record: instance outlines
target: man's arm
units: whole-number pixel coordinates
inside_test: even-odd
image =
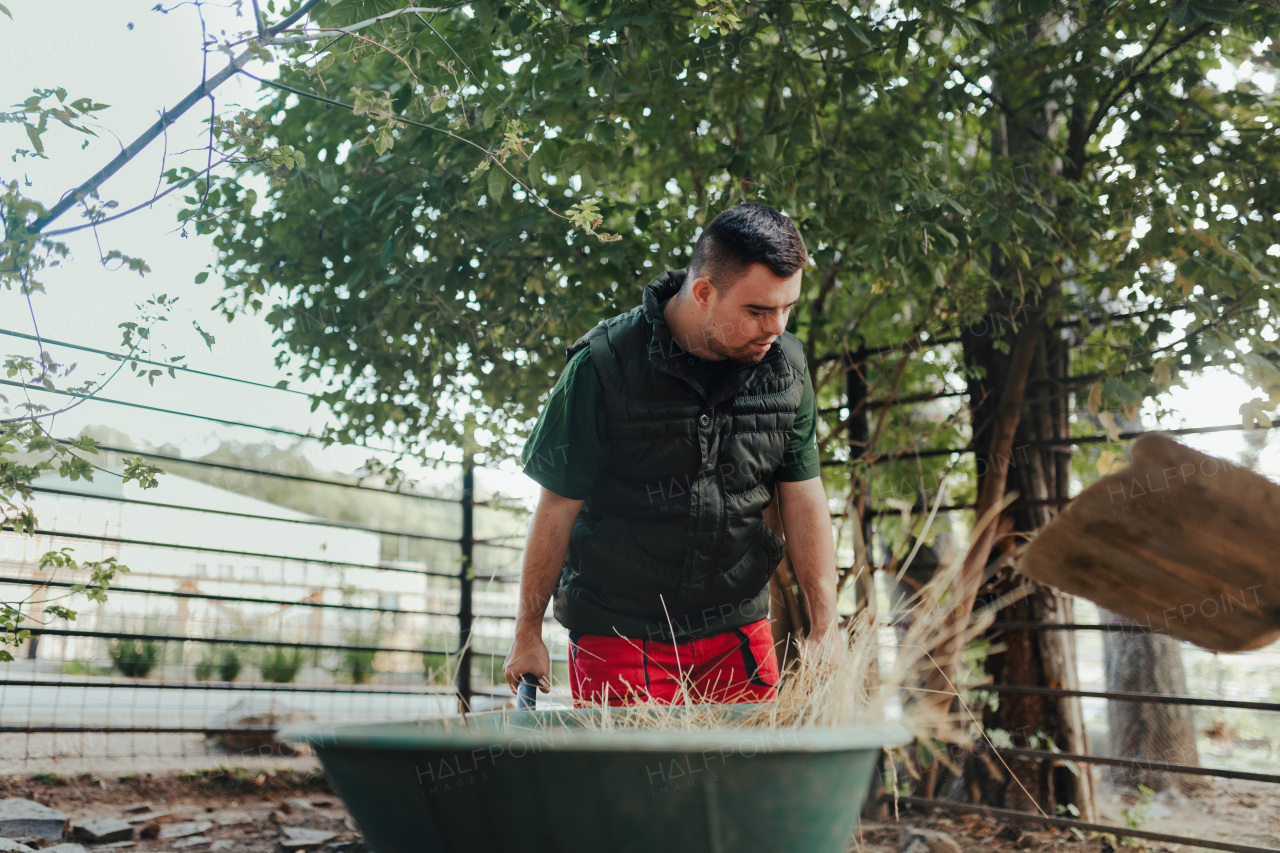
[[[836,571],[833,535],[826,494],[820,476],[798,481],[778,481],[779,507],[790,560],[807,602],[811,623],[808,641],[821,640],[836,627]]]
[[[517,690],[520,676],[524,673],[533,673],[538,677],[543,693],[550,692],[550,658],[542,636],[543,617],[560,574],[574,522],[584,501],[565,498],[543,487],[530,526],[523,559],[514,643],[504,662],[503,672],[513,692]]]

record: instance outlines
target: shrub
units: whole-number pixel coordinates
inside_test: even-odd
[[[264,680],[274,683],[290,683],[295,680],[303,664],[304,653],[302,649],[279,646],[275,646],[266,651],[259,665]]]
[[[195,665],[194,670],[194,675],[197,680],[202,681],[207,681],[211,679],[214,673],[216,666],[216,662],[211,652],[206,651],[204,655]]]
[[[161,649],[159,644],[150,640],[145,641],[129,638],[131,639],[115,639],[108,642],[108,655],[114,667],[125,676],[141,678],[149,674],[161,659]]]
[[[446,685],[452,684],[454,680],[454,671],[456,664],[454,657],[445,653],[428,652],[422,654],[422,662],[427,684]]]
[[[227,682],[234,681],[242,669],[242,665],[238,651],[234,648],[224,648],[218,660],[217,670],[220,679]]]
[[[376,672],[376,663],[377,651],[372,649],[348,649],[343,652],[343,664],[338,673],[346,676],[353,684],[366,684]],[[365,645],[376,646],[381,640],[381,635],[379,631],[369,635],[358,633],[349,633],[346,637],[346,643],[353,645]]]

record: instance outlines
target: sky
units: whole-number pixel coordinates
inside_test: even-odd
[[[84,96],[109,105],[87,148],[80,147],[86,137],[68,130],[46,134],[49,160],[0,161],[0,177],[31,180],[29,192],[49,205],[91,175],[201,81],[201,25],[193,5],[167,2],[168,15],[151,11],[156,1],[5,0],[15,20],[0,19],[0,104],[18,104],[36,88],[65,87],[71,100]],[[213,307],[222,287],[216,274],[199,286],[193,280],[216,259],[209,236],[179,235],[176,212],[184,207],[181,189],[149,208],[97,229],[102,247],[145,259],[152,271],[144,277],[126,269],[104,269],[92,230],[64,237],[73,254],[64,267],[45,271],[46,294],[35,294],[32,305],[41,337],[122,353],[120,323],[139,319],[138,305],[160,293],[178,300],[169,320],[154,326],[149,357],[162,361],[180,353],[191,368],[272,385],[283,379],[298,391],[321,391],[321,382],[298,383],[298,360],[277,368],[270,327],[255,315],[243,314],[230,323]],[[324,410],[312,414],[307,396],[185,373],[158,377],[153,388],[124,368],[101,393],[103,397],[300,432],[320,432]],[[184,456],[202,456],[226,440],[293,444],[292,437],[91,401],[53,419],[50,430],[59,437],[74,436],[87,424],[108,424],[143,442],[175,444]],[[200,152],[181,154],[206,142],[208,101],[196,106],[104,186],[101,197],[119,200],[121,211],[154,196],[161,171],[179,165],[204,166]],[[103,356],[51,345],[48,350],[61,364],[78,363],[76,371],[60,384],[70,387],[93,377],[101,382],[119,364]],[[369,452],[303,442],[311,462],[330,470],[353,471],[363,463]],[[0,291],[0,328],[32,335],[34,324],[25,300],[15,291]],[[232,35],[246,30],[250,19],[236,16],[230,3],[204,3],[204,17],[211,35]],[[255,103],[257,89],[234,77],[216,91],[220,113]],[[513,467],[504,476],[487,476],[489,485],[513,496],[533,496],[536,486]],[[36,356],[37,343],[0,333],[0,353]],[[456,483],[459,473],[451,465],[439,471],[407,466],[414,479]],[[29,147],[22,126],[0,125],[0,148]],[[65,405],[68,399],[34,392],[32,401]],[[191,321],[216,337],[210,351]],[[208,58],[210,74],[226,63],[216,51]],[[15,404],[25,399],[19,388],[0,389]],[[79,223],[73,209],[52,228]],[[260,63],[251,63],[249,71],[272,76]]]
[[[26,177],[33,185],[29,191],[49,205],[94,172],[201,80],[201,28],[193,5],[179,3],[168,15],[150,11],[156,0],[5,0],[15,20],[0,19],[0,104],[19,104],[36,87],[66,87],[71,99],[87,96],[112,106],[102,113],[98,136],[82,149],[83,137],[70,131],[48,133],[49,160],[0,161],[0,178]],[[188,367],[271,385],[286,379],[298,391],[319,391],[319,385],[296,382],[297,362],[277,368],[270,332],[265,322],[245,314],[229,324],[213,306],[221,290],[216,273],[200,286],[193,279],[215,259],[210,238],[176,234],[176,211],[182,207],[180,191],[150,208],[98,229],[101,244],[145,259],[153,271],[148,275],[102,268],[93,231],[66,237],[74,256],[61,268],[44,273],[47,293],[34,295],[32,305],[41,336],[119,352],[121,341],[119,323],[137,319],[137,305],[160,292],[178,300],[170,320],[155,327],[149,358],[163,359],[183,353]],[[306,396],[179,372],[176,380],[162,375],[152,388],[125,369],[112,380],[102,397],[303,432],[319,432],[324,412],[312,413]],[[260,441],[271,439],[270,433],[92,401],[54,419],[49,427],[59,437],[75,436],[86,424],[109,424],[140,441],[175,444],[184,456],[203,455],[225,440]],[[106,184],[102,196],[119,200],[122,209],[147,200],[155,191],[161,169],[183,163],[203,165],[199,153],[179,153],[203,144],[208,106],[204,101],[167,132],[167,145],[158,140]],[[1221,371],[1174,390],[1165,402],[1175,413],[1157,425],[1171,427],[1238,423],[1240,405],[1254,396],[1242,380]],[[56,360],[79,365],[64,385],[104,378],[117,364],[104,357],[50,345]],[[352,471],[365,460],[367,452],[305,442],[310,461],[329,470]],[[25,300],[15,291],[0,291],[0,329],[31,335],[34,326]],[[1245,446],[1239,431],[1179,439],[1205,452],[1236,459]],[[212,35],[246,30],[249,21],[217,3],[204,5],[205,20]],[[488,482],[506,494],[529,497],[537,487],[513,468]],[[233,79],[217,91],[219,108],[253,104],[255,90]],[[1262,472],[1280,481],[1280,442],[1272,437],[1262,457]],[[0,144],[6,152],[27,145],[22,126],[0,125]],[[35,343],[0,333],[0,353],[36,355]],[[456,481],[456,471],[412,470],[412,478]],[[217,338],[211,352],[192,325],[193,320]],[[0,388],[13,404],[23,400],[21,389]],[[31,399],[48,404],[67,402],[35,391]],[[226,59],[216,53],[209,55],[209,69],[219,69]],[[1149,405],[1143,419],[1148,428],[1156,425]],[[58,225],[76,224],[73,210]],[[257,62],[249,70],[265,73]],[[294,440],[277,436],[282,446]]]

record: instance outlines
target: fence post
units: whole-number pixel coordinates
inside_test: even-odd
[[[471,674],[472,651],[470,642],[473,623],[473,602],[472,598],[474,573],[472,564],[474,543],[473,525],[474,515],[474,455],[468,452],[464,457],[461,501],[462,525],[460,541],[461,555],[459,576],[460,590],[459,623],[459,645],[460,653],[457,665],[457,687],[461,712],[469,711],[472,693]]]

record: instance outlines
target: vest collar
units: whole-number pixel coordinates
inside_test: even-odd
[[[663,313],[662,302],[676,293],[682,287],[687,276],[687,269],[667,270],[647,284],[644,289],[642,306],[645,316],[655,323],[666,325],[665,317]]]
[[[697,387],[702,388],[687,370],[687,353],[675,340],[665,319],[662,302],[679,291],[687,277],[687,269],[666,270],[646,285],[643,293],[641,311],[649,321],[648,353],[651,363],[658,369],[686,380]],[[712,405],[735,394],[749,384],[760,368],[784,358],[780,343],[776,340],[762,360],[753,364],[743,364],[731,368],[720,388],[713,393]],[[704,388],[703,397],[708,397]]]

